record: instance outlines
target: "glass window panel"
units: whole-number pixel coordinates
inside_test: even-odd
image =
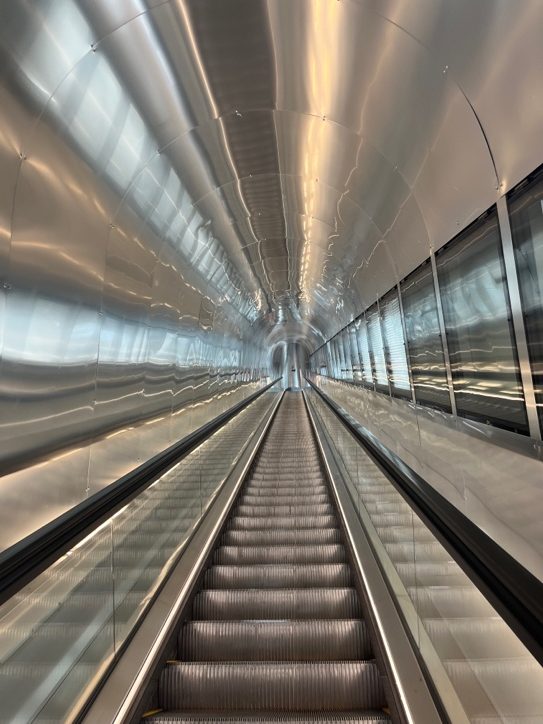
[[[334,340],[336,345],[338,365],[337,373],[336,377],[343,380],[344,374],[345,365],[341,335],[337,335]]]
[[[436,256],[454,389],[459,414],[487,421],[523,433],[527,432],[527,419],[512,326],[497,218],[494,211],[484,222],[469,230]]]
[[[362,380],[362,375],[359,349],[358,347],[356,323],[354,322],[349,325],[348,330],[351,354],[353,380],[359,382]]]
[[[344,329],[341,334],[342,346],[344,354],[344,379],[351,381],[353,380],[352,355],[348,329]]]
[[[540,175],[537,180],[510,201],[510,215],[512,232],[527,339],[533,375],[534,387],[540,423],[543,428],[543,179]]]
[[[340,364],[338,348],[337,343],[337,338],[333,338],[331,342],[331,347],[333,367],[332,376],[334,378],[340,378]]]
[[[388,382],[386,364],[381,329],[381,323],[377,304],[366,313],[370,346],[373,358],[375,379],[377,387],[383,391],[388,391]]]
[[[407,338],[407,345],[413,383],[417,402],[436,406],[450,412],[450,398],[434,285],[431,265],[428,263],[418,269],[402,282],[400,287]]]
[[[411,387],[405,347],[403,327],[397,290],[395,288],[381,300],[380,307],[382,314],[382,325],[389,376],[392,393],[404,397],[411,397]]]
[[[365,318],[357,319],[358,331],[358,340],[362,365],[362,378],[365,383],[369,385],[373,385],[373,376],[367,328]]]

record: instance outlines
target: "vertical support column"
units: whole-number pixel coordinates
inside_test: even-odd
[[[457,416],[457,411],[450,360],[449,352],[444,319],[439,282],[434,251],[432,250],[430,256],[434,287],[436,298],[436,305],[442,340],[444,359],[449,390],[452,414]]]
[[[398,283],[396,287],[397,291],[403,335],[405,352],[409,378],[411,389],[411,399],[413,403],[416,403],[416,397],[411,367],[405,322],[402,297],[401,295],[400,284]]]
[[[505,268],[506,278],[511,308],[513,328],[516,344],[529,427],[530,436],[541,441],[541,432],[539,422],[525,327],[514,250],[506,197],[502,196],[497,203],[498,220]]]

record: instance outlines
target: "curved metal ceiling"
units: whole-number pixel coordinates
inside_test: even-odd
[[[201,222],[221,250],[220,258],[235,288],[269,327],[269,340],[305,338],[311,345],[335,332],[487,208],[543,158],[541,64],[543,59],[541,6],[539,0],[505,3],[494,0],[415,0],[175,0],[81,0],[78,4],[92,31],[72,44],[68,19],[63,47],[66,61],[41,89],[51,102],[70,87],[66,79],[84,83],[89,53],[106,57],[155,136],[158,145],[135,174],[130,186],[136,193],[146,174],[158,174],[164,184],[171,167],[182,181]],[[134,201],[126,189],[120,206],[110,216],[111,225]],[[74,4],[56,0],[60,12]]]

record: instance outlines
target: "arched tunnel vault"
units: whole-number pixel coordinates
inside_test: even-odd
[[[181,435],[175,415],[190,407],[193,425],[209,400],[232,394],[243,385],[257,387],[270,373],[270,350],[286,343],[310,352],[353,319],[534,169],[534,158],[543,158],[540,0],[504,3],[493,0],[177,0],[38,0],[6,4],[5,22],[0,25],[0,160],[3,171],[0,187],[0,366],[4,419],[0,424],[8,472],[56,449],[160,417],[168,430],[147,448],[140,427],[116,477],[133,464],[133,449],[142,460]],[[108,482],[87,449],[80,463],[81,476]]]
[[[486,62],[487,48],[475,48],[476,26],[488,21],[488,14],[465,3],[424,2],[410,13],[402,4],[319,0],[298,3],[238,1],[217,4],[206,0],[195,3],[153,3],[147,9],[110,17],[100,3],[85,5],[89,19],[105,34],[97,48],[115,55],[116,36],[126,35],[122,53],[153,54],[152,48],[141,48],[142,27],[149,25],[171,63],[170,72],[188,98],[187,126],[196,121],[185,138],[164,148],[167,154],[179,145],[178,163],[190,158],[182,149],[189,145],[206,164],[207,176],[195,200],[222,242],[232,230],[240,247],[229,245],[235,265],[250,267],[251,282],[261,289],[267,312],[291,315],[293,308],[326,338],[368,305],[490,205],[505,186],[522,176],[524,159],[501,158],[491,141],[501,133],[496,119],[486,115],[471,67],[467,68],[450,34],[453,27],[478,61]],[[185,87],[180,73],[188,65],[198,89]],[[165,129],[179,129],[172,114],[160,120]],[[469,38],[459,18],[470,18]],[[496,35],[506,20],[497,18]],[[129,44],[130,33],[141,42]]]
[[[399,3],[314,0],[305,2],[237,0],[219,3],[208,0],[197,2],[100,3],[76,2],[88,21],[93,50],[109,57],[124,88],[129,88],[157,134],[158,145],[191,192],[193,205],[198,208],[253,294],[260,294],[273,318],[278,307],[289,316],[294,308],[327,338],[489,206],[508,183],[516,182],[525,170],[525,159],[500,158],[500,148],[488,147],[502,131],[496,119],[478,110],[480,90],[474,85],[474,65],[487,59],[486,48],[475,48],[475,26],[488,22],[488,14],[468,3],[423,2],[411,12]],[[451,36],[462,30],[461,47],[469,45],[473,58],[468,69]],[[522,28],[525,10],[515,13],[515,23]],[[505,18],[496,18],[496,34],[507,25]],[[461,20],[470,17],[469,38]],[[142,57],[149,61],[147,70],[137,63]],[[64,77],[50,95],[59,95]],[[153,155],[139,173],[154,162]]]

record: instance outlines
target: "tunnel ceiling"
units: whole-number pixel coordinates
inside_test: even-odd
[[[542,59],[539,0],[505,3],[494,0],[305,0],[209,0],[133,1],[87,0],[79,4],[95,35],[92,52],[105,53],[156,136],[158,153],[166,155],[239,277],[239,283],[266,325],[270,341],[303,338],[313,346],[336,331],[424,260],[532,169],[534,149],[543,149],[541,82],[530,78],[534,58]],[[522,57],[533,59],[521,78]]]

